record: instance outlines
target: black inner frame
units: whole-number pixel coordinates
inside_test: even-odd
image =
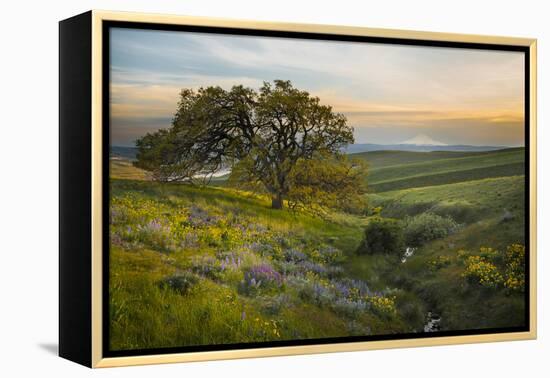
[[[103,357],[114,357],[228,350],[291,346],[296,346],[388,340],[433,338],[451,336],[479,335],[518,332],[528,332],[530,328],[530,159],[530,55],[528,46],[526,46],[422,40],[365,36],[337,35],[332,34],[243,29],[235,28],[127,22],[123,21],[103,21],[102,26],[103,44],[102,79],[102,172],[103,182],[102,215],[103,255],[102,309],[103,328],[102,343]],[[419,333],[390,334],[363,336],[357,336],[264,342],[187,346],[143,349],[110,350],[109,287],[109,266],[110,236],[109,225],[110,191],[110,172],[109,168],[110,138],[110,31],[112,27],[121,28],[223,34],[248,36],[290,38],[351,42],[357,42],[434,47],[445,47],[484,50],[515,51],[524,53],[524,123],[525,149],[525,244],[527,252],[525,256],[526,281],[525,286],[525,325],[516,327],[474,329]]]

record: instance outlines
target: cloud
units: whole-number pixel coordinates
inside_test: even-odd
[[[257,88],[265,81],[280,79],[291,80],[295,86],[308,91],[347,116],[350,124],[356,128],[356,140],[362,141],[366,134],[362,130],[376,131],[377,139],[398,142],[395,130],[401,130],[401,134],[428,128],[431,136],[448,142],[452,138],[473,144],[481,140],[498,144],[503,140],[518,144],[524,139],[523,124],[524,59],[522,53],[482,50],[441,48],[364,43],[347,43],[309,40],[124,29],[116,29],[112,34],[111,69],[111,115],[114,134],[136,138],[138,132],[165,126],[164,120],[170,120],[176,109],[179,91],[183,88],[217,85],[227,89],[236,84]],[[467,130],[457,134],[456,127]]]

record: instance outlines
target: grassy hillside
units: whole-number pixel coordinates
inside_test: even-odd
[[[449,159],[474,156],[487,154],[492,152],[466,152],[444,151],[419,152],[413,151],[386,150],[379,151],[374,151],[350,154],[351,157],[360,158],[368,161],[371,168],[381,168],[404,164],[439,160],[442,159]]]
[[[374,183],[370,185],[370,191],[379,192],[391,191],[409,188],[415,188],[438,185],[466,182],[488,178],[512,176],[520,175],[524,174],[524,163],[514,163],[469,169],[458,169],[440,173],[420,175],[406,178]]]
[[[144,170],[134,167],[131,161],[125,158],[117,157],[110,157],[110,177],[116,179],[144,180],[150,180],[150,174]]]
[[[370,166],[368,182],[372,191],[379,192],[409,188],[446,184],[495,177],[513,176],[523,174],[525,152],[523,148],[515,148],[488,152],[414,152],[392,151],[371,152],[356,155],[366,160]]]
[[[524,198],[524,176],[511,176],[509,177],[491,178],[480,180],[467,181],[459,183],[408,189],[370,194],[369,198],[372,206],[383,206],[382,214],[391,217],[402,217],[408,215],[414,215],[427,211],[433,211],[442,215],[449,215],[461,222],[472,222],[484,218],[502,215],[507,212],[515,212],[518,217],[523,215],[524,208],[523,204]]]
[[[369,203],[380,215],[365,217],[334,213],[327,220],[287,210],[271,210],[268,198],[224,187],[197,187],[176,183],[164,184],[150,181],[148,173],[133,167],[129,161],[120,158],[111,160],[111,198],[110,303],[111,347],[117,350],[126,349],[284,340],[424,331],[427,312],[436,312],[441,318],[441,330],[453,330],[524,325],[524,298],[521,290],[507,287],[501,280],[498,287],[485,286],[466,275],[474,261],[480,261],[502,277],[508,277],[506,256],[511,245],[524,245],[524,176],[500,168],[521,164],[522,149],[482,153],[418,153],[384,152],[368,153],[372,176],[387,179],[408,175],[407,181],[416,187],[368,194]],[[452,218],[459,225],[450,234],[435,238],[417,247],[404,263],[399,257],[381,254],[358,255],[357,251],[363,240],[365,226],[378,217],[396,219],[404,223],[425,213]],[[452,176],[433,185],[435,175]],[[476,170],[486,172],[477,176],[471,173]],[[503,176],[488,178],[492,173]]]
[[[283,210],[271,210],[267,199],[227,189],[217,188],[199,188],[177,183],[166,184],[111,179],[111,219],[110,294],[111,346],[115,349],[126,349],[328,337],[404,332],[410,330],[395,311],[395,293],[386,287],[372,292],[366,278],[351,280],[345,269],[345,262],[354,252],[361,239],[364,219],[337,215],[331,221]]]
[[[402,288],[410,289],[411,299],[416,298],[427,308],[440,314],[444,322],[443,327],[449,329],[500,327],[524,324],[524,298],[522,293],[513,293],[476,286],[468,286],[464,280],[464,258],[459,256],[478,256],[483,248],[491,247],[495,250],[495,260],[502,261],[509,245],[525,243],[524,203],[525,197],[524,175],[469,181],[460,183],[409,189],[369,195],[372,206],[381,206],[382,216],[403,219],[427,212],[451,217],[461,223],[459,230],[445,238],[432,241],[418,248],[405,265],[391,267],[381,262],[379,257],[356,257],[348,261],[356,275],[369,274],[372,278],[375,271],[380,280]]]
[[[351,157],[360,158],[368,161],[371,168],[381,168],[398,165],[414,163],[435,161],[443,159],[452,159],[466,157],[482,156],[486,155],[505,154],[516,151],[524,151],[523,147],[510,148],[488,151],[426,151],[428,152],[414,151],[386,150],[350,154]]]

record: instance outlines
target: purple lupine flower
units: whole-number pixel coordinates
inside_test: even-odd
[[[342,252],[338,249],[332,246],[323,246],[318,250],[320,255],[323,262],[328,263],[333,263],[337,261],[342,258]]]
[[[296,265],[298,265],[298,266],[301,271],[306,272],[310,271],[317,274],[322,275],[326,272],[326,268],[322,265],[308,261],[303,261]]]
[[[188,222],[194,226],[202,226],[215,224],[218,220],[218,218],[209,214],[207,211],[195,205],[192,205],[189,210]]]
[[[163,226],[162,225],[157,219],[153,219],[147,223],[146,228],[154,232],[158,232],[162,230]]]
[[[181,239],[180,244],[182,248],[197,247],[198,247],[198,244],[199,240],[198,235],[194,232],[189,231],[185,233]]]
[[[221,252],[216,255],[219,260],[221,261],[221,265],[224,270],[227,269],[231,269],[235,270],[239,268],[242,263],[242,260],[239,253],[237,252]]]
[[[339,294],[339,296],[346,297],[350,295],[352,288],[361,296],[370,296],[371,292],[367,285],[364,281],[352,279],[344,279],[342,280],[332,280],[333,285],[335,289]]]
[[[296,249],[289,249],[284,252],[284,256],[287,262],[301,262],[307,260],[307,256],[302,252]]]
[[[273,285],[278,286],[282,285],[283,279],[280,273],[273,269],[274,268],[267,264],[260,264],[250,268],[245,274],[245,281],[249,283],[251,287],[252,286],[260,286],[264,283],[264,286],[269,286]]]
[[[337,281],[335,282],[333,282],[334,287],[338,295],[338,296],[346,298],[349,296],[350,288],[345,284],[341,282]]]
[[[338,298],[332,305],[333,309],[338,312],[343,313],[349,316],[354,316],[364,311],[368,308],[368,304],[363,300],[353,301],[346,298]]]

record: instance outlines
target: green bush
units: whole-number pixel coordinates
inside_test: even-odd
[[[182,295],[188,294],[193,287],[198,283],[199,279],[196,275],[188,271],[184,271],[174,275],[166,278],[160,282],[160,287],[167,287],[177,292]]]
[[[364,233],[364,238],[357,251],[358,254],[393,254],[401,257],[405,248],[402,225],[398,220],[381,218],[377,217],[372,219],[366,227]]]
[[[406,245],[412,247],[418,247],[432,240],[443,238],[451,234],[458,228],[458,224],[450,217],[443,217],[439,215],[427,212],[411,217],[405,217],[404,236]]]

